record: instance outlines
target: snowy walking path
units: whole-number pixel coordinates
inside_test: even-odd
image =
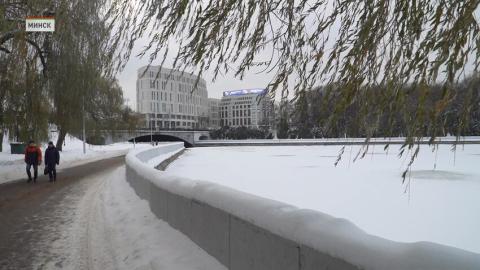
[[[112,269],[169,269],[174,270],[201,269],[206,270],[227,269],[181,233],[172,228],[166,223],[155,217],[149,209],[148,202],[140,199],[125,180],[125,166],[113,168],[82,181],[83,189],[82,194],[74,205],[58,205],[59,208],[65,207],[74,210],[70,212],[63,212],[64,223],[43,242],[49,244],[41,249],[47,250],[46,254],[39,254],[35,259],[35,265],[41,269],[99,269],[103,270]]]
[[[124,155],[130,150],[134,148],[134,145],[128,142],[102,146],[86,145],[86,154],[83,154],[83,144],[81,140],[71,136],[66,136],[64,149],[61,153],[60,164],[58,170],[74,167],[86,163],[114,157]],[[3,152],[0,152],[0,184],[19,179],[26,178],[25,168],[25,164],[23,160],[23,154],[10,154],[10,146],[5,137],[3,144]],[[149,144],[136,144],[136,147],[149,147]],[[43,172],[43,163],[39,168],[39,174]],[[46,146],[47,145],[41,145],[43,154]]]

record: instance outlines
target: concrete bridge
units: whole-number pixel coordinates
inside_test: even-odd
[[[133,142],[164,142],[183,141],[186,147],[205,147],[228,146],[281,146],[304,145],[308,146],[317,145],[361,145],[365,144],[365,138],[332,138],[310,139],[258,139],[236,140],[210,140],[209,130],[155,130],[151,131],[147,129],[132,131],[125,130],[115,131],[105,131],[101,133],[105,144],[128,141]],[[457,140],[455,137],[442,137],[436,138],[434,144],[480,144],[480,137],[462,137]],[[399,137],[397,138],[372,138],[369,142],[370,145],[403,145],[405,142],[405,138]],[[414,143],[419,144],[431,144],[430,138],[424,138]]]
[[[197,141],[209,139],[209,130],[155,130],[141,129],[143,130],[127,131],[129,130],[111,131],[107,131],[103,132],[102,136],[105,140],[105,144],[108,144],[125,141],[136,142],[147,142],[182,141],[185,143],[185,147],[194,147]]]

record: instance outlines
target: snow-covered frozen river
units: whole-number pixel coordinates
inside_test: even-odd
[[[480,253],[480,145],[458,146],[455,153],[451,151],[451,146],[447,145],[440,146],[437,153],[427,146],[422,146],[419,157],[415,162],[407,179],[411,184],[402,183],[401,175],[409,160],[409,156],[398,157],[399,146],[391,146],[388,153],[383,150],[383,146],[371,146],[366,156],[362,159],[354,160],[360,146],[347,146],[337,167],[333,166],[342,146],[305,146],[211,147],[188,149],[181,157],[168,167],[167,171],[190,178],[214,182],[263,197],[280,201],[302,208],[317,210],[338,217],[348,219],[368,233],[396,241],[407,242],[428,241],[456,247]]]

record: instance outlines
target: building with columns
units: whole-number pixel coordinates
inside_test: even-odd
[[[220,99],[212,98],[208,98],[209,106],[208,110],[209,112],[209,128],[212,129],[216,129],[220,127]]]
[[[160,66],[145,66],[138,69],[136,90],[137,98],[137,111],[145,116],[145,128],[149,128],[157,130],[164,129],[204,129],[208,127],[209,123],[209,105],[207,89],[205,80],[195,75],[165,68],[160,69]],[[198,79],[198,84],[194,87]]]
[[[259,89],[245,89],[223,92],[223,96],[220,103],[220,122],[221,126],[238,127],[243,126],[253,128],[271,129],[273,127],[274,115],[274,104],[272,100],[268,95],[266,89],[257,88]]]

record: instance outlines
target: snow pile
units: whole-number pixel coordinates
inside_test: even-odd
[[[148,179],[160,188],[187,198],[200,201],[231,214],[247,222],[267,230],[282,237],[313,248],[318,251],[343,260],[365,269],[480,269],[480,255],[470,252],[455,248],[427,242],[407,243],[401,243],[384,239],[366,233],[346,219],[338,218],[316,211],[300,209],[296,207],[285,203],[264,198],[205,181],[193,180],[176,175],[179,170],[170,170],[163,172],[154,169],[148,164],[148,160],[138,158],[139,152],[135,151],[127,155],[127,166],[142,178]],[[254,161],[240,160],[230,157],[224,153],[221,158],[225,161],[220,164],[207,155],[201,157],[203,163],[213,164],[203,169],[213,176],[216,171],[224,172],[223,176],[233,177],[237,171],[228,171],[232,166],[218,169],[226,163],[242,166]],[[286,172],[281,169],[283,164],[271,162],[281,174]],[[287,166],[297,177],[300,170],[294,170]],[[290,194],[297,196],[303,196],[290,189]],[[301,183],[303,178],[295,178]],[[385,220],[375,220],[380,224]],[[250,175],[259,171],[250,171]],[[331,175],[321,175],[326,178]],[[269,152],[265,149],[260,150],[264,152]],[[244,151],[250,149],[240,148]],[[265,161],[260,165],[266,165]],[[288,151],[289,155],[294,152]],[[345,184],[344,188],[349,189]]]
[[[58,167],[59,170],[80,165],[86,163],[102,159],[124,155],[131,149],[137,146],[140,150],[150,146],[146,144],[136,144],[135,146],[131,143],[126,142],[122,143],[117,143],[109,145],[101,145],[101,146],[86,144],[86,154],[83,154],[83,142],[75,137],[67,135],[64,142],[63,150],[60,154],[60,164]],[[3,150],[0,154],[0,184],[19,179],[26,178],[25,168],[25,164],[23,160],[23,154],[10,155],[10,146],[7,138],[4,138],[3,145]],[[47,144],[40,145],[43,154],[47,146]],[[56,142],[56,136],[52,136],[50,140]],[[39,173],[42,171],[40,168]]]

